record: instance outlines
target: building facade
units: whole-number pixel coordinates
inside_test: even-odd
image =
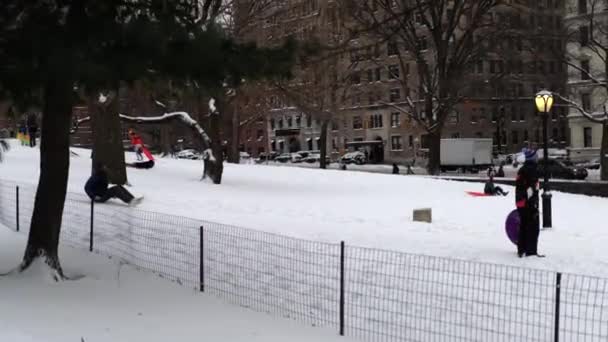
[[[410,85],[416,84],[415,62],[401,64],[390,41],[372,44],[368,41],[355,42],[349,54],[344,52],[340,66],[355,70],[347,81],[348,95],[341,104],[339,112],[333,116],[327,144],[328,154],[336,158],[347,151],[357,149],[365,150],[375,162],[408,162],[424,156],[426,151],[425,132],[409,115],[393,106],[402,104],[408,95],[400,84],[405,78]],[[558,58],[532,51],[514,40],[509,58],[499,54],[489,54],[487,59],[479,61],[461,82],[476,85],[469,88],[465,101],[456,106],[445,125],[443,138],[493,138],[497,153],[519,152],[526,144],[533,142],[542,143],[541,117],[536,113],[533,100],[534,94],[541,89],[563,91],[565,84],[565,71]],[[251,26],[243,40],[255,41],[260,46],[272,45],[290,35],[303,39],[333,27],[337,30],[341,28],[340,13],[332,13],[334,1],[312,0],[278,1],[263,17],[263,23]],[[273,110],[269,111],[267,128],[270,149],[281,153],[319,149],[321,121],[305,113],[287,99],[276,96]],[[520,37],[544,30],[560,30],[564,8],[563,0],[523,1],[514,0],[511,5],[497,10],[493,15],[496,21],[516,21]],[[549,122],[549,141],[552,147],[566,147],[569,137],[566,108],[558,108],[551,115]],[[262,151],[263,146],[247,138],[242,149]],[[561,41],[551,40],[548,44],[561,49]],[[362,48],[355,48],[358,43]]]
[[[564,25],[572,38],[568,41],[566,49],[566,56],[569,60],[567,91],[569,99],[576,102],[587,112],[598,118],[605,117],[604,108],[608,101],[608,94],[606,90],[606,53],[597,48],[595,41],[599,40],[601,44],[608,45],[608,38],[605,31],[608,27],[608,9],[606,1],[590,0],[567,0],[566,13],[564,17]],[[568,114],[571,138],[570,154],[571,158],[583,160],[599,156],[602,138],[602,125],[586,118],[575,108],[570,108]],[[594,33],[590,32],[592,26],[596,28]],[[599,84],[595,81],[603,82],[604,84]]]

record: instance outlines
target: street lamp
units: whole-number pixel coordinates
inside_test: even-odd
[[[546,90],[541,90],[536,95],[535,102],[538,112],[542,113],[543,127],[543,139],[544,143],[543,154],[544,171],[543,190],[542,198],[543,218],[543,228],[548,228],[552,227],[551,202],[552,196],[549,189],[548,150],[548,140],[547,136],[548,132],[548,116],[554,101],[552,93]]]

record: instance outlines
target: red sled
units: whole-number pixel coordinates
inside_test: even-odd
[[[470,195],[470,196],[477,197],[488,197],[492,195],[488,194],[487,194],[483,192],[479,192],[467,191],[466,193]]]

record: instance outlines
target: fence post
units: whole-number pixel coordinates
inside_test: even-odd
[[[93,253],[94,239],[94,200],[91,200],[90,213],[90,242],[89,251]]]
[[[20,203],[19,197],[20,199],[19,192],[19,186],[16,186],[16,231],[19,232],[20,230],[20,210],[19,201]]]
[[[561,282],[561,278],[562,274],[558,271],[556,275],[555,302],[555,321],[554,328],[555,326],[554,335],[554,340],[555,342],[559,342],[559,324],[560,310]]]
[[[339,330],[340,336],[344,336],[345,314],[345,245],[344,241],[341,241],[340,246],[340,287],[339,310],[340,318],[339,323],[340,325]]]
[[[199,274],[200,280],[199,278],[200,292],[204,292],[204,227],[200,225],[200,255],[199,268],[200,266]]]

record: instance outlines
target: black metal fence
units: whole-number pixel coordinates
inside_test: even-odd
[[[304,240],[176,216],[147,212],[113,203],[93,206],[87,196],[69,193],[66,201],[61,239],[62,243],[106,255],[189,287],[218,296],[229,302],[256,310],[294,319],[317,326],[334,327],[338,333],[369,341],[608,341],[608,279],[397,252]],[[0,223],[11,229],[27,232],[33,207],[35,187],[0,181]]]

